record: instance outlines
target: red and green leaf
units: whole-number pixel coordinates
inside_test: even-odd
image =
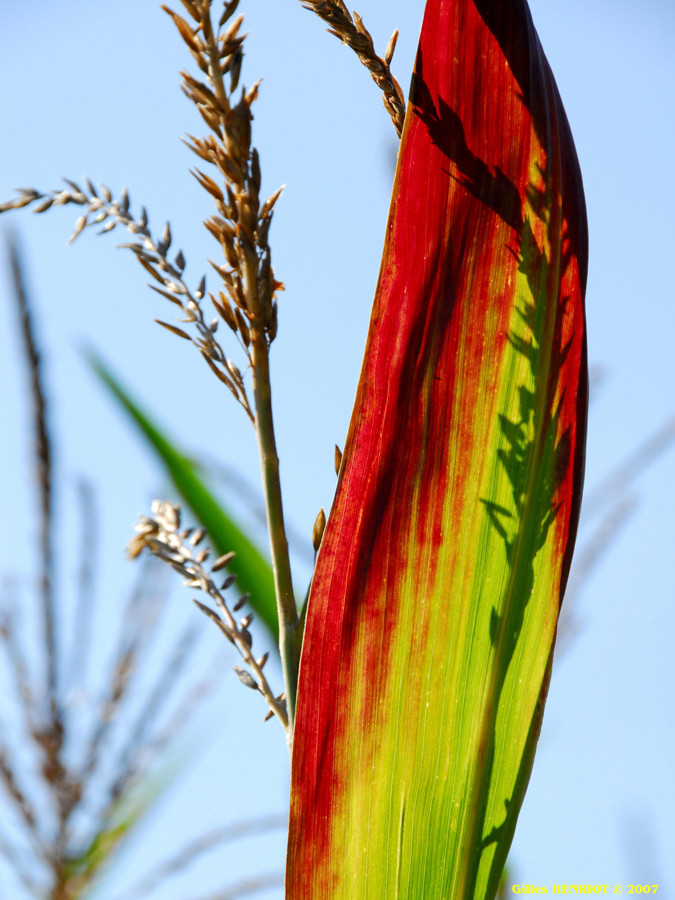
[[[586,220],[581,178],[567,118],[524,0],[428,0],[417,58],[365,357],[336,496],[313,578],[301,662],[294,744],[287,886],[288,900],[492,897],[496,891],[530,772],[547,690],[557,619],[573,549],[582,487],[587,397],[586,349],[583,304],[587,258]]]

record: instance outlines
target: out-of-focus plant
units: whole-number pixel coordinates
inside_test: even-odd
[[[185,254],[174,250],[170,225],[154,236],[145,209],[133,215],[129,195],[84,181],[50,192],[26,189],[0,210],[32,205],[36,213],[69,203],[81,208],[72,239],[92,226],[127,228],[130,248],[178,317],[159,324],[194,346],[252,423],[258,444],[273,574],[255,557],[252,574],[210,500],[186,457],[167,441],[107,370],[98,371],[157,452],[201,528],[185,528],[178,505],[157,500],[129,545],[132,557],[147,551],[168,563],[203,600],[195,601],[241,655],[236,673],[243,685],[260,694],[283,727],[292,758],[291,808],[286,887],[288,898],[489,898],[496,895],[532,765],[550,676],[559,612],[570,570],[582,493],[588,389],[584,308],[588,240],[582,182],[569,124],[525,0],[428,0],[408,104],[390,68],[398,34],[379,57],[363,20],[340,0],[304,1],[358,55],[377,84],[401,141],[382,264],[355,408],[343,453],[336,449],[337,492],[329,515],[319,512],[313,534],[316,564],[308,596],[299,604],[292,582],[271,403],[270,349],[277,335],[279,282],[272,267],[269,234],[280,191],[261,197],[261,162],[250,131],[258,86],[240,87],[244,42],[235,0],[216,11],[210,0],[182,0],[186,18],[165,7],[199,68],[196,75],[183,71],[183,90],[199,111],[208,133],[185,141],[199,160],[192,173],[216,207],[203,223],[218,246],[217,287],[208,292],[205,276],[187,280]],[[252,646],[255,613],[278,635],[284,686],[277,694]],[[227,342],[238,344],[243,365],[232,360]],[[267,582],[276,597],[276,619],[269,609]],[[234,598],[233,586],[253,585]],[[216,558],[203,543],[206,530]]]
[[[112,643],[99,637],[100,596],[96,575],[98,565],[97,516],[94,486],[83,480],[77,485],[83,536],[79,555],[78,576],[70,598],[59,588],[64,560],[55,549],[56,520],[53,496],[60,491],[60,467],[54,464],[53,427],[42,362],[27,285],[15,239],[7,243],[32,409],[33,456],[38,492],[39,541],[35,577],[19,578],[18,573],[3,572],[0,613],[0,659],[4,697],[0,717],[0,787],[5,801],[0,832],[0,853],[19,886],[35,899],[68,900],[87,897],[175,779],[177,762],[170,751],[211,692],[219,685],[224,653],[218,651],[197,677],[189,674],[201,653],[199,629],[192,622],[173,636],[170,646],[158,652],[158,634],[165,629],[168,595],[166,580],[154,560],[145,561],[125,602],[114,612],[106,611],[106,620],[117,625],[118,634]],[[195,858],[218,844],[285,825],[283,816],[272,815],[232,824],[196,838],[186,830],[186,847],[178,855],[149,866],[141,884],[131,888],[126,897],[147,897],[166,877],[194,862]],[[110,656],[101,666],[101,650]],[[2,896],[10,888],[3,877]]]

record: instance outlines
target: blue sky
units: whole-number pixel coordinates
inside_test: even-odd
[[[295,0],[241,0],[249,37],[243,81],[263,80],[254,126],[266,193],[286,184],[271,233],[275,271],[288,287],[280,302],[280,329],[273,353],[275,406],[288,518],[308,540],[318,507],[329,505],[334,485],[333,444],[343,442],[353,401],[386,222],[396,140],[375,88],[358,62]],[[556,664],[538,756],[512,852],[514,878],[527,883],[659,883],[672,894],[675,881],[672,756],[675,734],[672,704],[675,571],[673,563],[675,447],[634,482],[635,511],[592,572],[574,605],[575,634]],[[591,362],[601,374],[591,407],[587,484],[589,490],[675,414],[675,308],[672,284],[675,115],[675,6],[662,0],[531,1],[532,12],[571,120],[586,186],[591,242],[587,311]],[[190,450],[233,464],[255,485],[259,468],[250,425],[189,346],[157,328],[152,319],[168,314],[132,257],[114,249],[119,238],[83,236],[72,248],[64,249],[75,215],[57,209],[44,217],[17,214],[46,354],[58,441],[58,464],[67,484],[59,498],[59,543],[64,584],[74,564],[72,479],[83,473],[98,482],[102,524],[101,588],[108,608],[115,609],[132,573],[122,554],[134,520],[163,482],[150,459],[88,374],[79,347],[92,343]],[[213,247],[200,222],[211,210],[187,170],[194,162],[178,137],[201,126],[179,89],[178,69],[192,64],[170,22],[153,1],[101,0],[96,3],[35,1],[8,5],[0,14],[0,197],[7,198],[15,186],[57,187],[60,176],[100,178],[116,191],[127,184],[135,207],[145,204],[156,229],[170,217],[176,244],[182,246],[196,282]],[[109,880],[121,888],[135,879],[150,859],[159,859],[208,825],[284,809],[288,778],[283,736],[260,724],[261,712],[237,684],[227,683],[188,746],[206,749]],[[0,277],[3,455],[0,473],[2,571],[28,572],[32,558],[27,419],[6,279]],[[214,853],[192,876],[166,883],[163,900],[189,899],[260,868],[270,872],[283,866],[284,840],[279,834]],[[365,0],[357,7],[382,50],[395,26],[402,32],[393,69],[406,90],[423,12],[422,0]],[[173,602],[179,617],[188,600],[177,590]],[[309,574],[299,563],[295,579],[302,585]]]

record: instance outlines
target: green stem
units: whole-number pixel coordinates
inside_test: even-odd
[[[258,198],[250,195],[251,182],[249,168],[250,145],[240,145],[229,133],[226,120],[231,107],[224,84],[218,49],[208,8],[202,20],[203,38],[208,51],[211,82],[220,105],[224,139],[228,155],[240,163],[240,168],[248,174],[233,184],[238,208],[237,221],[242,233],[238,243],[239,266],[247,314],[250,324],[250,359],[252,371],[256,432],[264,492],[279,624],[279,644],[285,688],[288,717],[287,737],[290,750],[292,742],[302,630],[294,595],[285,525],[272,409],[268,338],[264,323],[269,320],[269,310],[263,309],[258,286],[258,249],[252,236],[257,226]]]
[[[269,365],[269,349],[264,331],[253,333],[252,350],[253,388],[256,418],[255,424],[261,467],[279,620],[279,646],[286,692],[290,735],[293,729],[301,639],[302,634],[293,589],[287,540],[284,521],[278,459],[273,422]]]

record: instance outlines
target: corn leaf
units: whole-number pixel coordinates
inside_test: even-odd
[[[234,551],[236,555],[227,568],[239,577],[237,583],[242,592],[250,593],[249,604],[265,624],[274,640],[274,647],[278,646],[278,622],[272,568],[268,561],[215,498],[199,475],[195,464],[167,437],[141,408],[97,355],[89,352],[88,359],[93,370],[134,424],[163,467],[180,496],[192,511],[200,525],[206,528],[214,549],[220,555]]]
[[[361,377],[337,490],[313,576],[301,662],[293,756],[287,891],[288,900],[494,897],[530,773],[547,691],[557,620],[574,544],[582,488],[587,400],[587,368],[583,301],[587,262],[587,235],[582,183],[569,126],[525,0],[428,0],[402,138],[383,257]]]
[[[105,876],[110,876],[111,871],[118,862],[123,849],[149,815],[156,811],[169,789],[175,785],[178,777],[186,767],[185,761],[175,758],[164,762],[159,771],[145,776],[117,800],[108,811],[100,829],[77,855],[73,855],[66,859],[62,873],[65,884],[63,896],[73,900],[98,896]]]

